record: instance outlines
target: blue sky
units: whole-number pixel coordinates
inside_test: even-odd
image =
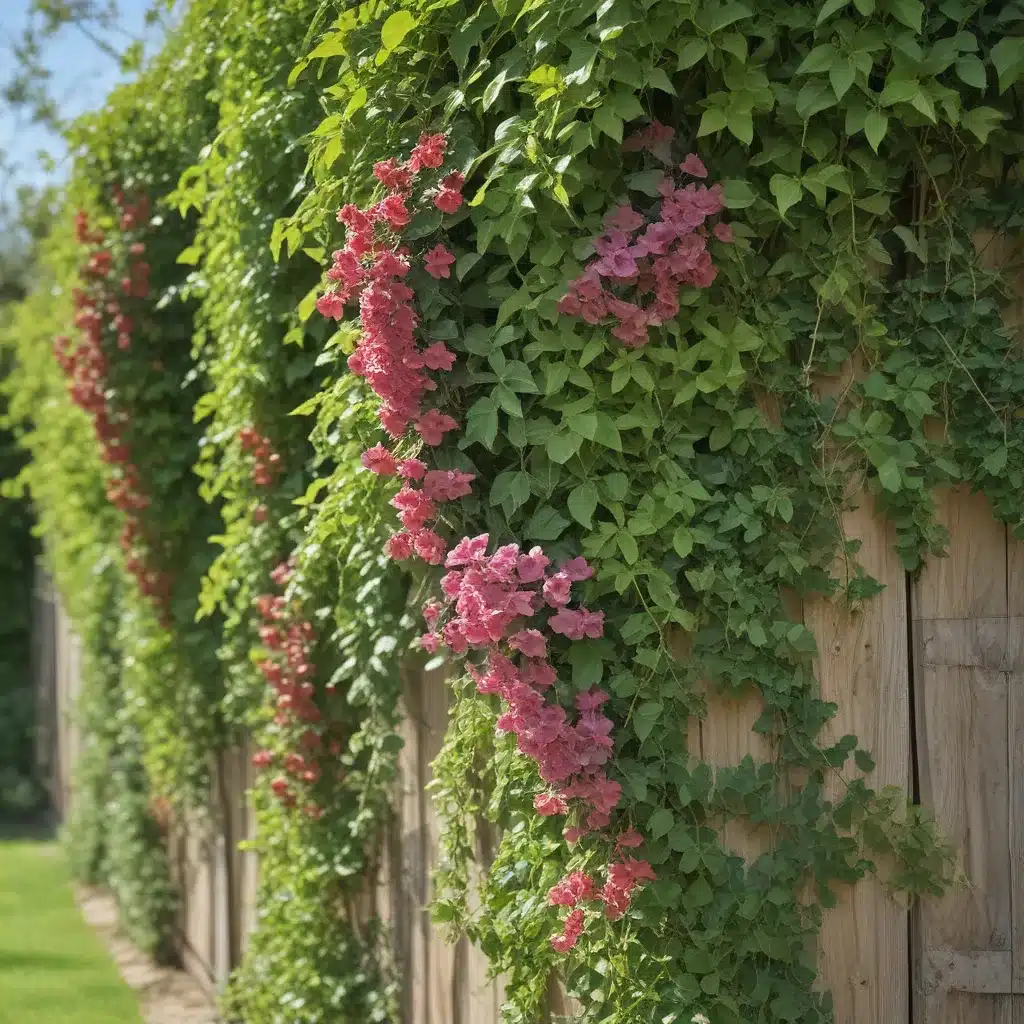
[[[105,97],[121,77],[116,63],[102,53],[77,29],[67,28],[48,44],[45,54],[45,63],[52,73],[51,88],[63,117],[72,117],[101,105]],[[60,138],[10,111],[0,104],[0,148],[16,165],[15,181],[37,183],[62,174],[65,151]],[[9,40],[19,38],[25,27],[31,0],[0,0],[0,77],[6,80],[12,65]],[[135,37],[145,33],[144,17],[153,0],[119,0],[125,30]],[[58,163],[53,173],[46,172],[37,154],[46,150]]]

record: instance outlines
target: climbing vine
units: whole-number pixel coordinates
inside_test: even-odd
[[[72,334],[74,286],[86,340],[59,347],[115,465],[112,476],[30,325],[44,298],[30,295],[5,340],[19,360],[8,387],[48,555],[124,727],[103,740],[126,758],[125,791],[174,790],[201,806],[214,753],[252,739],[260,873],[257,924],[224,1004],[232,1020],[398,1020],[401,963],[391,963],[385,926],[360,910],[360,895],[377,870],[398,770],[403,691],[422,665],[447,666],[455,696],[433,789],[443,824],[434,918],[478,944],[505,979],[505,1021],[532,1024],[548,1012],[554,972],[593,1022],[831,1020],[810,949],[837,887],[876,871],[910,896],[943,892],[954,861],[927,814],[896,789],[873,789],[871,750],[827,728],[836,711],[815,681],[816,639],[796,610],[802,601],[869,602],[881,587],[861,566],[844,514],[858,501],[888,517],[908,572],[945,548],[933,493],[952,484],[983,490],[1000,520],[1021,529],[1023,377],[1002,315],[1020,215],[1018,100],[1024,65],[1024,4],[950,0],[829,0],[787,5],[758,0],[368,0],[364,3],[195,0],[155,61],[71,134],[77,157],[69,198],[88,212],[80,244],[56,237],[47,255],[54,334]],[[755,756],[725,766],[703,757],[693,727],[715,699],[755,693],[760,703]],[[767,831],[771,847],[747,861],[725,840],[734,821]],[[145,247],[149,292],[128,272],[129,303],[99,295]],[[84,862],[95,860],[95,822],[80,829]],[[151,208],[126,227],[119,217],[145,194]],[[139,522],[120,552],[125,514]],[[146,837],[136,813],[124,835]],[[165,588],[150,559],[174,572]],[[125,854],[123,877],[145,873]]]

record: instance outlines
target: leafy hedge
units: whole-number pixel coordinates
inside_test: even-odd
[[[112,416],[126,416],[147,552],[175,570],[168,611],[140,598],[117,541],[123,517],[104,502],[109,481],[82,413],[69,402],[43,336],[67,329],[80,248],[60,234],[49,249],[44,289],[27,298],[5,340],[20,362],[9,388],[31,462],[25,474],[63,591],[97,665],[119,621],[107,693],[137,732],[116,741],[142,759],[155,792],[203,806],[212,754],[248,734],[255,738],[259,921],[225,1004],[232,1018],[258,1024],[397,1019],[396,974],[381,930],[354,909],[376,857],[398,763],[401,677],[424,600],[427,652],[448,652],[457,696],[436,776],[444,830],[435,917],[476,940],[506,979],[505,1020],[525,1024],[545,1014],[550,972],[559,971],[591,1021],[827,1021],[833,1012],[808,951],[838,884],[878,869],[909,894],[940,893],[951,880],[951,856],[923,808],[867,784],[872,758],[855,737],[823,738],[836,707],[821,700],[814,674],[815,637],[787,612],[789,596],[862,602],[877,594],[840,517],[858,492],[891,518],[903,564],[912,572],[946,543],[932,495],[941,485],[984,490],[1001,520],[1022,527],[1021,373],[999,313],[1006,282],[977,245],[1019,225],[1017,101],[1024,68],[1024,9],[1015,3],[828,0],[824,3],[490,0],[337,3],[195,0],[155,61],[73,132],[78,155],[68,198],[115,235],[113,190],[150,197],[153,214],[137,231],[151,270],[129,346],[108,323],[95,331]],[[707,688],[729,695],[756,689],[775,759],[714,768],[686,743],[688,723],[705,712]],[[721,844],[722,825],[737,818],[772,828],[774,848],[749,865]],[[467,862],[479,811],[499,829],[495,860],[476,894]],[[141,858],[121,857],[122,877],[143,871]],[[98,570],[116,581],[117,595],[91,584]]]

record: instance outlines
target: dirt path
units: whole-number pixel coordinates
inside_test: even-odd
[[[76,899],[87,922],[102,938],[126,983],[138,994],[142,1014],[146,1024],[218,1024],[219,1019],[208,997],[196,981],[184,971],[157,966],[118,931],[116,904],[110,895],[100,890],[79,886],[76,890]]]

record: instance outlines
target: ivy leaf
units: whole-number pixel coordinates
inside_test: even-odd
[[[1001,445],[998,449],[986,456],[983,462],[983,468],[990,474],[994,476],[999,476],[1007,464],[1008,454],[1008,449],[1006,445]]]
[[[727,123],[725,111],[720,107],[715,106],[708,109],[703,114],[698,128],[697,137],[702,137],[725,128]]]
[[[634,731],[641,741],[645,741],[662,714],[663,706],[660,701],[650,700],[641,704],[632,715],[631,723]]]
[[[593,483],[588,481],[578,486],[571,491],[567,500],[568,510],[575,520],[588,529],[592,527],[592,517],[596,508],[598,497],[597,490]]]
[[[803,187],[799,180],[784,174],[774,174],[769,181],[769,189],[775,197],[780,214],[784,217],[787,211],[801,199]]]
[[[592,439],[602,445],[617,451],[622,451],[621,435],[610,415],[604,412],[597,412],[597,425]]]
[[[401,44],[405,37],[417,24],[417,19],[406,9],[393,14],[386,19],[381,30],[381,41],[384,48],[389,51],[394,49]]]
[[[1017,80],[1024,65],[1024,38],[1016,36],[1004,36],[992,48],[990,55],[991,61],[997,72],[999,89],[1000,93],[1004,92]]]

